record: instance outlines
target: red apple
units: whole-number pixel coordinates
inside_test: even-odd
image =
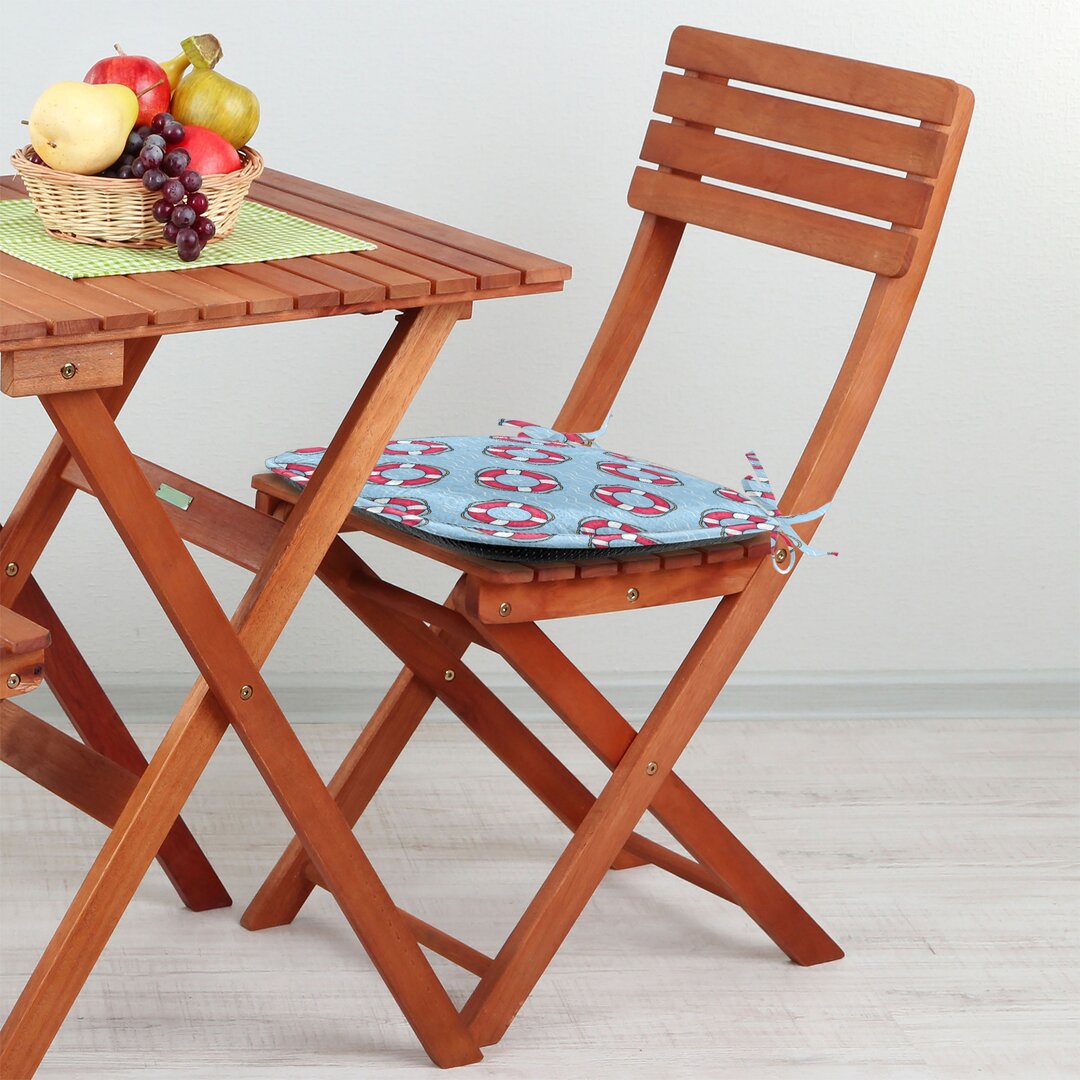
[[[150,57],[123,54],[119,46],[115,46],[120,55],[105,58],[94,65],[85,76],[84,82],[92,84],[116,84],[128,86],[137,96],[139,103],[139,111],[135,126],[149,124],[154,116],[169,109],[171,93],[169,81],[164,69]]]
[[[225,139],[210,129],[192,124],[184,125],[185,135],[184,139],[170,146],[169,150],[182,148],[187,150],[191,158],[189,168],[205,176],[228,173],[238,170],[242,165],[242,161],[236,149]]]

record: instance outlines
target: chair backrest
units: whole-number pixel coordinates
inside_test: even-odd
[[[629,204],[644,213],[635,243],[606,317],[556,424],[561,430],[590,430],[607,415],[650,321],[687,224],[694,224],[873,272],[875,279],[846,361],[784,500],[785,513],[802,513],[804,503],[829,501],[865,428],[902,337],[929,262],[960,157],[973,106],[971,91],[947,79],[689,27],[678,27],[671,37],[666,64],[682,71],[663,73],[654,111],[672,120],[650,122],[640,157],[658,168],[637,167],[630,187]],[[865,110],[906,118],[908,123],[868,114]]]

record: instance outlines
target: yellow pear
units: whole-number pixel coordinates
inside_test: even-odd
[[[181,52],[178,56],[166,61],[162,61],[160,65],[165,72],[168,79],[171,91],[175,91],[176,87],[186,70],[190,65],[190,61],[185,53]]]
[[[123,154],[127,139],[137,119],[139,107],[137,96],[129,87],[116,84],[93,85],[80,82],[59,82],[45,90],[34,105],[29,118],[29,135],[34,149],[52,169],[84,175],[94,175],[111,165]]]

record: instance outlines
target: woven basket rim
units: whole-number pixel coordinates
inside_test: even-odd
[[[79,174],[54,169],[47,165],[38,165],[30,161],[26,154],[33,147],[29,144],[13,152],[9,160],[20,176],[24,171],[43,181],[115,192],[115,184],[129,182],[118,178]],[[261,173],[264,163],[262,155],[248,144],[237,149],[243,160],[241,168],[228,173],[204,174],[204,180],[214,178],[240,178],[256,169]]]

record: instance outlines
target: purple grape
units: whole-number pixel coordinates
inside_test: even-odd
[[[138,126],[135,131],[144,141],[151,133],[151,129],[150,125],[144,125],[146,124]]]
[[[155,168],[161,165],[164,157],[164,152],[161,148],[151,144],[146,144],[140,153],[140,159],[147,168]]]
[[[26,152],[27,159],[32,163],[36,165],[40,165],[45,164],[43,160],[35,150],[31,149]]]
[[[171,243],[175,241],[179,232],[179,228],[168,221],[164,226],[162,231],[165,239]]]
[[[179,258],[186,262],[194,261],[201,252],[201,245],[197,234],[193,228],[182,228],[179,232],[176,240]]]
[[[138,130],[133,130],[128,137],[125,149],[127,153],[134,157],[139,154],[143,146],[144,141],[142,136],[138,132]]]
[[[206,244],[216,233],[216,227],[213,221],[206,217],[200,216],[195,219],[194,229],[202,244]]]
[[[172,120],[165,123],[161,129],[161,133],[167,143],[171,144],[179,142],[185,137],[185,130],[182,124],[175,120]]]
[[[141,179],[147,170],[147,166],[137,157],[130,167],[132,171],[132,176]]]
[[[159,222],[163,224],[169,221],[173,208],[173,204],[165,198],[162,198],[153,204],[152,213],[153,217]]]
[[[190,169],[185,169],[179,177],[186,191],[190,193],[197,192],[202,184],[202,176],[197,172]]]
[[[166,181],[161,190],[161,196],[171,204],[175,205],[184,201],[185,193],[183,186],[179,180],[173,178]]]
[[[187,196],[187,204],[198,214],[202,215],[207,211],[209,203],[207,196],[201,192],[195,192]]]
[[[173,224],[182,229],[188,228],[194,224],[197,216],[194,210],[185,205],[179,205],[174,207],[170,219]]]
[[[186,170],[190,160],[190,155],[188,151],[183,149],[174,149],[166,153],[163,160],[162,165],[163,170],[169,175],[173,177],[178,177]]]
[[[145,145],[150,146],[156,146],[165,151],[166,144],[163,136],[155,133],[147,137],[145,141]]]
[[[142,177],[142,181],[145,187],[151,191],[159,191],[167,179],[166,175],[159,169],[156,168],[146,169]]]
[[[120,166],[117,170],[117,178],[122,179],[129,179],[133,178],[132,166],[129,164]]]
[[[150,131],[155,134],[160,134],[166,124],[174,119],[170,113],[166,112],[162,112],[153,116]]]

